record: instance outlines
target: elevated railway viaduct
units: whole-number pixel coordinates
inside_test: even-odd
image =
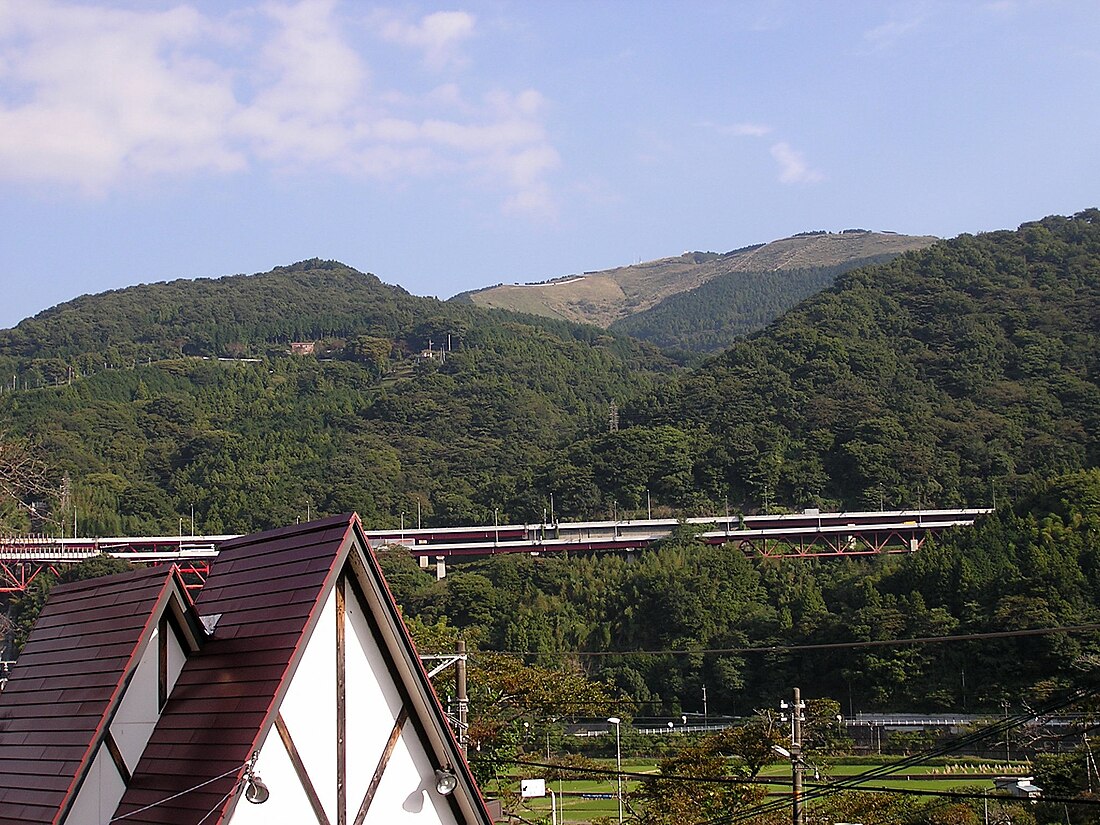
[[[731,543],[749,555],[788,558],[818,558],[916,552],[928,538],[956,527],[969,525],[990,509],[956,509],[822,513],[817,511],[780,515],[720,516],[687,519],[684,523],[673,519],[544,523],[367,531],[370,544],[405,547],[425,568],[435,564],[437,577],[445,576],[447,559],[473,558],[505,553],[551,554],[566,553],[637,552],[668,536],[682,523],[697,529],[700,540],[714,545]],[[21,593],[43,571],[59,572],[64,567],[102,554],[145,564],[176,563],[191,586],[201,586],[220,545],[234,535],[83,538],[0,537],[0,593]]]

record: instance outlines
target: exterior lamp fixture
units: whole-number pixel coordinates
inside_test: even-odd
[[[247,801],[253,804],[261,804],[267,801],[270,796],[270,792],[266,785],[261,781],[260,777],[254,774],[250,774],[246,778],[245,792],[244,794]]]
[[[270,791],[255,771],[255,766],[259,755],[258,752],[253,754],[245,767],[243,778],[244,783],[244,796],[249,803],[256,804],[262,804],[270,798]]]
[[[457,776],[449,767],[435,769],[435,787],[437,792],[444,796],[451,794],[456,788],[458,783]]]

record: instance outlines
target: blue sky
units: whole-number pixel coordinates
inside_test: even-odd
[[[721,251],[815,229],[869,228],[950,237],[1100,205],[1100,3],[1026,0],[925,2],[460,2],[450,5],[325,0],[232,2],[0,0],[0,327],[81,294],[152,281],[257,272],[312,257],[337,259],[418,294],[443,296],[501,282],[536,280],[702,249]]]

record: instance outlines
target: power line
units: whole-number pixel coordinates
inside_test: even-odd
[[[1001,631],[895,639],[871,640],[805,644],[686,649],[603,650],[599,651],[565,650],[554,651],[538,650],[486,650],[481,653],[516,656],[562,656],[595,657],[648,655],[698,655],[772,653],[794,653],[806,651],[865,648],[972,641],[1051,635],[1057,633],[1084,633],[1100,631],[1100,623],[1084,624],[1021,630]]]
[[[806,801],[831,795],[844,790],[851,790],[868,781],[891,775],[928,759],[949,754],[991,737],[998,737],[1011,729],[1029,721],[1037,716],[1046,715],[1084,700],[1094,697],[1100,692],[1095,688],[1080,688],[1068,695],[1052,700],[1038,710],[1003,719],[930,750],[915,754],[893,763],[875,768],[826,786],[818,786],[803,796]],[[786,807],[787,799],[767,803],[708,822],[707,825],[736,822]]]
[[[219,775],[152,803],[111,819],[111,823],[123,820],[161,805],[178,798],[235,773],[242,768],[248,767],[253,761],[249,761],[233,768]],[[228,798],[240,783],[238,782],[224,798]]]
[[[803,804],[845,791],[857,791],[907,793],[918,796],[933,796],[961,798],[990,798],[990,795],[978,793],[968,797],[957,791],[918,792],[912,789],[895,789],[866,787],[866,783],[878,779],[883,779],[928,760],[955,752],[986,739],[997,737],[1038,717],[1048,715],[1078,703],[1100,695],[1100,688],[1080,688],[1048,702],[1036,709],[1002,719],[937,747],[832,783],[812,786],[803,796]],[[599,775],[632,777],[643,781],[657,778],[685,783],[756,784],[776,784],[767,780],[732,777],[698,777],[613,771],[604,769],[517,760],[495,760],[520,765]],[[727,825],[787,808],[791,802],[785,798],[766,802],[699,824],[704,825]],[[1046,801],[1069,804],[1100,804],[1100,799],[1086,803],[1074,798],[1046,797]],[[1000,799],[1013,797],[994,797]]]

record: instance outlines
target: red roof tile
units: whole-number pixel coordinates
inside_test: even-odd
[[[218,822],[253,751],[257,749],[287,686],[300,646],[323,606],[322,595],[331,587],[346,554],[354,519],[347,515],[245,537],[223,544],[195,606],[204,619],[221,614],[213,634],[205,643],[201,653],[187,661],[115,816],[125,815],[128,825],[195,822],[212,813],[204,822]],[[167,797],[192,788],[190,792],[167,802]],[[211,716],[224,718],[225,722],[212,723]]]
[[[217,626],[185,663],[114,816],[129,824],[217,825],[235,803],[245,765],[267,736],[304,649],[335,582],[345,569],[355,570],[387,647],[394,678],[401,683],[437,764],[455,767],[464,792],[447,797],[461,821],[489,823],[476,789],[365,540],[356,516],[347,515],[234,540],[222,546],[193,612]],[[0,702],[0,824],[52,822],[68,808],[75,787],[106,730],[144,635],[150,633],[161,592],[174,580],[183,594],[180,578],[154,569],[57,589]],[[349,548],[364,549],[349,561]]]
[[[0,823],[53,823],[69,804],[95,752],[132,669],[137,665],[136,651],[151,634],[155,607],[173,586],[185,600],[183,584],[174,569],[153,568],[55,587],[0,697]]]

